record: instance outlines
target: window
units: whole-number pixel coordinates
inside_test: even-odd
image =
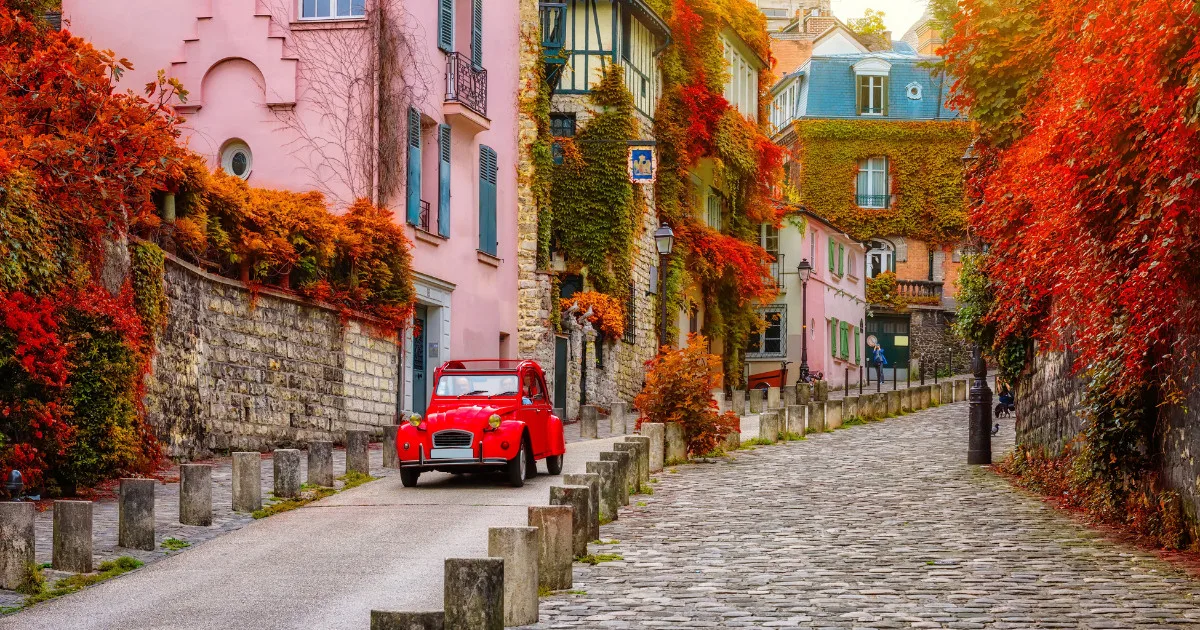
[[[779,228],[772,224],[764,223],[760,225],[760,246],[769,254],[773,256],[777,256],[779,251]]]
[[[552,136],[557,137],[574,137],[576,134],[576,114],[572,113],[555,113],[550,115],[550,128]]]
[[[906,86],[906,95],[911,100],[920,100],[922,97],[922,87],[920,83],[912,82]]]
[[[759,308],[759,313],[767,323],[767,327],[762,333],[750,335],[747,351],[747,358],[782,358],[786,356],[786,305],[773,305]]]
[[[848,275],[852,277],[857,277],[856,260],[854,253],[850,252],[847,256],[847,267]]]
[[[625,5],[621,13],[621,53],[622,59],[626,62],[631,62],[632,44],[632,31],[633,31],[630,7]]]
[[[819,268],[817,256],[817,235],[816,231],[812,231],[810,237],[810,255],[809,259],[813,267],[814,274]]]
[[[706,221],[709,226],[715,230],[720,231],[722,227],[722,216],[724,204],[724,199],[715,190],[711,190],[706,200]]]
[[[498,251],[497,222],[497,177],[498,169],[496,152],[492,148],[481,145],[480,150],[479,224],[479,251],[495,257]]]
[[[860,76],[858,78],[858,114],[863,115],[885,115],[886,83],[888,77],[870,75]]]
[[[866,270],[867,278],[873,278],[882,273],[895,270],[895,262],[894,249],[892,245],[884,241],[872,241],[870,250],[868,251],[866,261]]]
[[[361,18],[365,16],[365,0],[302,0],[301,7],[301,19],[332,19]]]
[[[856,197],[857,205],[863,208],[885,208],[890,207],[888,161],[886,157],[873,157],[859,161],[859,166]]]
[[[221,161],[222,169],[228,174],[246,180],[251,174],[253,163],[252,153],[246,143],[240,140],[233,140],[228,142],[221,152]]]

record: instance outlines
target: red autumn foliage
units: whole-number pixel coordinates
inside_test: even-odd
[[[733,281],[740,304],[747,304],[755,300],[765,303],[772,302],[778,293],[768,269],[772,259],[762,247],[718,232],[697,222],[692,222],[679,227],[680,238],[689,243],[694,257],[689,271],[704,284],[724,280]]]
[[[682,425],[690,454],[703,455],[716,450],[726,434],[739,430],[739,420],[732,411],[721,414],[711,392],[721,384],[722,365],[720,357],[709,353],[707,340],[702,336],[694,333],[689,335],[687,347],[667,351],[648,362],[645,386],[633,403],[641,414],[638,422],[675,423]]]

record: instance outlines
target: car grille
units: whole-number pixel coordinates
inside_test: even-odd
[[[438,432],[433,435],[433,446],[436,448],[459,448],[472,447],[473,435],[471,432],[456,430],[446,430]]]

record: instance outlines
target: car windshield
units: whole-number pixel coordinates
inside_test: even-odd
[[[519,391],[517,375],[513,373],[489,374],[443,374],[439,379],[436,390],[436,396],[481,396],[516,395]]]

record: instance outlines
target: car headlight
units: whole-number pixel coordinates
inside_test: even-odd
[[[419,427],[422,421],[421,415],[414,413],[409,418],[409,423],[414,427]]]
[[[499,427],[501,423],[501,416],[497,414],[492,414],[488,420],[489,425],[493,430]]]

